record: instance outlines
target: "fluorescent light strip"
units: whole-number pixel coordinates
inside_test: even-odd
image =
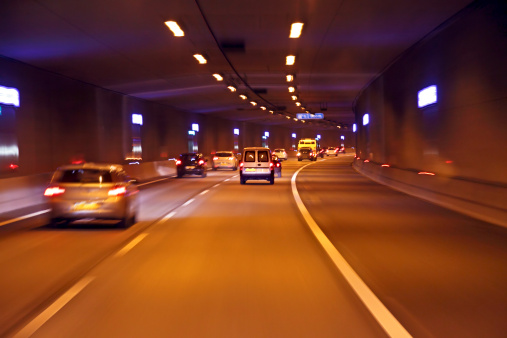
[[[291,38],[299,38],[301,34],[303,26],[303,23],[297,22],[291,25],[290,35],[288,36]]]
[[[295,63],[295,56],[293,55],[289,55],[287,56],[286,57],[286,65],[294,65]]]
[[[207,62],[207,61],[204,57],[203,55],[199,54],[193,54],[194,58],[196,58],[200,64],[206,64]]]
[[[184,35],[184,33],[179,26],[175,21],[166,21],[165,23],[172,32],[173,32],[174,36],[179,37],[185,36]]]

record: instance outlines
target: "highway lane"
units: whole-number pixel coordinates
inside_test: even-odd
[[[42,217],[31,220],[32,230],[0,236],[0,268],[11,275],[0,282],[0,310],[7,315],[0,318],[0,336],[9,329],[9,335],[24,327],[68,291],[82,284],[83,289],[37,331],[34,336],[206,336],[343,336],[384,337],[384,333],[319,246],[296,208],[290,189],[290,176],[309,161],[299,162],[292,159],[283,163],[283,177],[272,186],[261,181],[240,185],[235,172],[227,171],[210,172],[207,178],[192,177],[168,180],[143,188],[140,221],[127,231],[84,225],[65,230],[46,228]],[[501,337],[507,330],[504,320],[506,312],[506,231],[403,194],[365,179],[350,167],[352,156],[341,156],[312,163],[298,174],[297,186],[305,205],[335,246],[381,300],[414,337]]]
[[[46,214],[5,225],[0,228],[0,269],[2,276],[0,283],[0,336],[25,318],[30,316],[56,297],[77,279],[108,256],[171,210],[179,206],[194,195],[223,181],[233,174],[222,172],[211,176],[200,182],[198,176],[179,179],[170,178],[153,184],[142,185],[140,194],[141,206],[137,223],[128,229],[116,229],[113,224],[91,223],[74,224],[66,229],[54,229],[47,226],[48,218]],[[41,205],[23,211],[30,213],[44,210],[45,206]],[[19,217],[20,213],[11,213],[6,216]]]
[[[320,162],[306,168],[298,177],[298,189],[304,202],[323,231],[342,255],[402,324],[414,337],[506,337],[507,330],[507,229],[474,219],[407,195],[371,181],[356,173],[350,165],[351,157],[343,156],[337,159]]]
[[[290,188],[290,174],[303,164],[294,161],[284,164],[284,176],[273,185],[259,181],[240,185],[238,177],[219,185],[204,189],[195,197],[141,232],[121,255],[113,253],[78,278],[61,293],[63,298],[54,297],[40,308],[41,318],[34,310],[32,318],[27,318],[16,329],[24,327],[23,334],[37,328],[33,337],[66,336],[78,337],[133,336],[256,336],[310,336],[333,337],[340,333],[345,336],[382,337],[386,335],[328,259],[312,236],[295,206]],[[187,179],[185,184],[204,183],[207,179]],[[175,194],[175,189],[167,189],[167,195]],[[54,311],[62,301],[65,305],[58,311]],[[220,171],[217,175],[232,175]],[[165,195],[157,191],[158,199]],[[67,296],[76,294],[67,302]],[[174,181],[164,186],[170,188]]]

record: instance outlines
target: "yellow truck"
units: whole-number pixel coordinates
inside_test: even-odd
[[[317,142],[315,139],[305,138],[299,140],[297,149],[300,150],[300,148],[306,147],[307,148],[311,148],[315,154],[316,152],[317,154]]]

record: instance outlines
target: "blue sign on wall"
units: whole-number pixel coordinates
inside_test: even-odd
[[[313,114],[307,113],[298,113],[297,116],[297,118],[302,120],[311,119],[324,119],[324,114],[322,113],[317,113]]]

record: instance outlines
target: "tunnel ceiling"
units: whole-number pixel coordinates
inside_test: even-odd
[[[5,0],[0,3],[0,55],[72,78],[135,97],[160,103],[182,111],[211,115],[228,119],[267,124],[288,124],[303,127],[310,125],[293,119],[297,113],[305,113],[290,96],[286,74],[295,74],[294,84],[299,101],[311,113],[324,113],[324,120],[312,120],[312,126],[327,128],[351,125],[354,121],[352,108],[354,100],[365,86],[405,50],[471,2],[467,0],[202,0],[137,0],[111,1],[27,0],[23,1]],[[186,34],[176,38],[163,22],[175,20]],[[304,22],[301,38],[288,38],[292,22]],[[192,56],[197,53],[204,55],[208,62],[202,65]],[[295,55],[295,65],[285,65],[286,55]],[[216,81],[212,73],[221,73],[225,79],[221,82]],[[234,94],[227,89],[228,84],[236,86],[237,90]],[[247,95],[247,100],[240,99],[239,94]],[[250,104],[250,100],[257,101],[257,107]]]

